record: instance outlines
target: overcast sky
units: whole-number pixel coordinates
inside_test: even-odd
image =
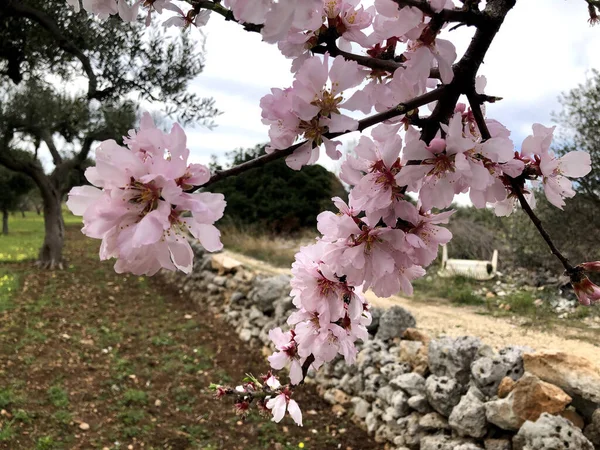
[[[486,93],[504,98],[501,102],[488,106],[488,116],[502,122],[513,132],[512,137],[517,147],[530,131],[532,123],[552,124],[551,111],[559,111],[557,96],[584,81],[591,68],[600,68],[600,26],[589,27],[587,9],[584,0],[519,0],[516,7],[511,11],[490,49],[479,73],[486,75],[488,82]],[[213,15],[204,31],[206,38],[206,64],[204,72],[193,82],[192,89],[200,95],[213,97],[223,114],[216,118],[217,127],[213,130],[187,128],[188,142],[195,162],[207,163],[212,154],[219,156],[234,148],[249,147],[268,140],[267,127],[261,123],[259,100],[274,87],[289,87],[293,78],[289,71],[290,61],[279,54],[276,47],[262,42],[258,34],[245,32],[237,25]],[[460,56],[470,41],[474,29],[463,27],[450,33]],[[352,133],[347,140],[358,138],[359,133]],[[322,158],[320,162],[332,168],[332,164]]]

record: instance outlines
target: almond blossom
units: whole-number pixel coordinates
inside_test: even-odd
[[[189,151],[186,147],[186,137],[180,126],[175,124],[169,134],[156,129],[148,114],[142,119],[142,128],[125,139],[129,148],[120,146],[113,140],[103,141],[96,150],[96,166],[86,170],[86,177],[93,186],[74,187],[69,194],[67,205],[74,214],[83,216],[83,233],[90,237],[102,240],[100,259],[116,258],[115,271],[120,272],[132,272],[136,274],[154,274],[161,268],[191,272],[194,257],[186,236],[191,234],[209,251],[221,250],[220,233],[213,224],[223,216],[225,204],[222,194],[183,192],[193,183],[205,183],[210,178],[207,167],[195,164],[187,165]]]
[[[296,138],[302,137],[308,141],[286,158],[287,165],[296,170],[305,165],[315,163],[319,156],[319,147],[323,144],[328,155],[333,159],[339,159],[341,153],[336,149],[340,142],[329,140],[325,134],[355,130],[358,125],[357,121],[340,112],[340,108],[344,108],[344,91],[360,84],[364,78],[364,73],[354,61],[346,61],[341,57],[334,58],[330,69],[329,65],[329,54],[322,59],[316,56],[306,60],[297,74],[292,87],[285,90],[273,89],[271,93],[261,99],[263,123],[270,125],[271,146],[267,149],[269,152],[290,147]],[[326,86],[329,78],[330,86]]]
[[[275,397],[269,399],[266,403],[266,408],[272,411],[273,416],[272,421],[279,423],[283,418],[287,408],[287,411],[297,425],[302,427],[302,413],[296,401],[291,398],[291,392],[285,388],[283,392]]]
[[[557,159],[550,150],[541,154],[539,166],[543,177],[543,181],[544,191],[547,198],[553,205],[561,209],[565,206],[564,198],[570,198],[574,196],[575,192],[572,187],[572,182],[566,177],[575,178],[583,177],[591,171],[591,158],[588,152],[580,151],[572,151]]]

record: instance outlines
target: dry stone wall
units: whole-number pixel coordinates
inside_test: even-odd
[[[323,397],[333,405],[336,414],[352,414],[357,424],[365,428],[386,448],[401,450],[585,450],[600,449],[600,375],[596,366],[586,360],[561,353],[537,352],[527,347],[510,346],[496,351],[473,336],[431,338],[418,329],[414,317],[406,310],[397,306],[384,311],[373,310],[374,321],[369,328],[371,339],[361,345],[356,364],[348,367],[341,357],[325,366],[308,381],[316,383]],[[211,255],[196,246],[194,271],[189,275],[165,273],[163,278],[202,305],[222,314],[244,341],[269,349],[268,330],[285,323],[292,305],[288,275],[268,276],[253,273],[224,255]]]

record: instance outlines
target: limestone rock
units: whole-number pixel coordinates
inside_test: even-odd
[[[396,377],[390,381],[390,386],[401,389],[407,393],[412,396],[425,394],[425,378],[418,374],[419,373],[411,372],[400,375]]]
[[[461,436],[469,436],[475,438],[481,438],[487,434],[487,423],[484,404],[479,397],[475,394],[473,390],[469,390],[466,395],[463,396],[458,404],[452,411],[449,418],[449,425]]]
[[[583,358],[561,352],[545,351],[534,353],[527,353],[523,356],[525,370],[537,376],[541,379],[560,387],[568,394],[572,396],[576,395],[581,397],[596,404],[600,404],[600,368],[591,362]]]
[[[396,337],[400,337],[408,327],[409,328],[416,326],[416,321],[413,315],[408,310],[396,305],[386,310],[381,317],[379,321],[379,327],[376,335],[377,339],[386,340],[392,339]]]
[[[344,405],[350,403],[351,397],[343,391],[339,389],[328,389],[322,397],[331,404],[340,404]]]
[[[508,439],[499,439],[491,438],[484,440],[484,446],[485,450],[512,450],[512,442]]]
[[[351,401],[354,405],[354,414],[358,417],[362,419],[366,417],[370,410],[370,404],[365,400],[359,397],[353,397]]]
[[[430,371],[437,376],[445,376],[454,378],[462,385],[466,385],[469,381],[471,373],[471,365],[477,354],[478,350],[482,345],[479,338],[464,336],[456,338],[446,336],[438,339],[431,340],[429,344],[428,360]]]
[[[504,430],[518,430],[524,421],[514,414],[513,403],[514,397],[512,392],[505,398],[491,401],[484,403],[485,411],[486,420]]]
[[[459,403],[461,395],[461,390],[456,380],[448,377],[431,376],[426,379],[426,396],[429,403],[436,411],[445,416],[448,417],[454,407]]]
[[[420,442],[425,433],[425,431],[419,426],[420,414],[414,412],[407,416],[399,419],[398,418],[396,429],[398,435],[402,437],[402,441],[401,445],[404,445],[412,449],[419,448]]]
[[[499,385],[504,378],[508,377],[515,381],[519,379],[523,374],[523,353],[527,351],[533,351],[528,347],[508,347],[503,349],[497,354],[476,359],[471,366],[471,374],[474,384],[485,394],[489,397],[496,395]]]
[[[556,386],[542,381],[537,377],[533,375],[526,374],[516,383],[512,392],[514,396],[513,408],[514,412],[520,419],[524,420],[536,421],[542,413],[556,414],[562,412],[571,401],[571,398],[563,390]]]
[[[421,417],[419,421],[419,425],[425,430],[432,431],[447,430],[451,429],[446,418],[440,414],[436,412],[431,412]]]
[[[406,341],[404,340],[400,342],[398,359],[407,363],[412,367],[412,371],[424,376],[426,375],[429,369],[428,366],[428,351],[429,347],[418,341]]]
[[[427,333],[421,330],[414,328],[407,328],[402,335],[402,339],[412,341],[418,341],[423,343],[428,344],[431,339]]]
[[[400,391],[396,391],[392,396],[390,405],[394,408],[396,414],[395,418],[406,416],[410,412],[410,408],[408,404],[408,398],[404,392]]]
[[[394,362],[390,364],[387,364],[380,369],[380,373],[387,378],[391,380],[402,374],[406,374],[410,373],[411,369],[410,365],[407,363],[398,362]]]
[[[564,418],[543,413],[537,421],[526,421],[513,439],[513,450],[519,450],[594,450],[593,444],[585,437],[581,431]]]
[[[600,408],[593,413],[591,423],[586,426],[584,433],[585,435],[591,442],[600,447]]]
[[[504,377],[498,386],[498,390],[497,394],[499,398],[503,398],[507,397],[512,390],[513,390],[516,383],[513,379],[509,377]]]
[[[424,436],[421,440],[420,450],[483,450],[482,447],[465,438],[454,438],[444,435],[434,435],[432,436]]]
[[[227,273],[236,272],[239,268],[244,267],[242,263],[222,253],[217,254],[213,254],[211,257],[211,265],[213,269],[217,271],[219,275],[223,275]]]
[[[585,426],[585,422],[583,418],[579,415],[575,409],[571,407],[571,408],[566,409],[559,414],[562,417],[568,420],[575,426],[581,430],[583,430]]]
[[[409,407],[421,413],[425,414],[431,411],[431,408],[429,404],[425,395],[416,395],[409,398],[407,404],[408,402]]]
[[[265,314],[269,315],[273,314],[275,307],[275,301],[278,299],[289,295],[290,289],[290,276],[283,274],[281,275],[256,279],[259,281],[254,283],[254,287],[249,294],[248,297],[257,308]]]

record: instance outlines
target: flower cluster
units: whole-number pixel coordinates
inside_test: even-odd
[[[222,194],[206,193],[186,193],[191,187],[203,185],[211,178],[208,168],[199,164],[188,164],[189,150],[186,146],[186,135],[178,124],[174,124],[169,134],[156,128],[150,116],[146,113],[143,118],[138,133],[132,130],[127,138],[123,138],[128,148],[120,146],[113,140],[103,141],[96,150],[96,166],[86,169],[86,178],[93,186],[74,187],[69,194],[67,205],[74,214],[83,216],[83,233],[92,238],[101,239],[100,259],[116,258],[115,270],[120,273],[125,272],[150,275],[155,274],[159,269],[191,271],[193,263],[193,253],[187,238],[189,232],[209,251],[221,250],[220,233],[213,224],[222,217],[226,203]]]
[[[278,378],[269,371],[267,375],[261,376],[261,381],[248,373],[243,384],[239,385],[234,388],[213,384],[209,387],[215,392],[215,396],[219,399],[226,396],[233,396],[235,400],[235,411],[244,418],[254,403],[260,413],[271,412],[273,422],[280,422],[287,411],[297,425],[302,427],[302,413],[296,401],[292,399],[293,392],[291,387],[287,385],[282,386]]]
[[[344,91],[360,85],[365,75],[356,62],[346,61],[341,57],[334,58],[330,69],[329,64],[329,55],[326,54],[323,59],[315,56],[306,60],[298,72],[292,87],[284,90],[272,88],[272,93],[261,99],[263,123],[270,125],[269,133],[271,140],[269,151],[284,149],[291,146],[300,135],[307,141],[286,159],[288,166],[297,170],[308,164],[314,164],[319,156],[319,148],[322,143],[325,147],[327,154],[333,159],[340,159],[341,153],[336,149],[340,142],[327,139],[327,133],[342,132],[356,130],[358,125],[356,120],[340,112],[340,108],[353,109],[343,97]]]

